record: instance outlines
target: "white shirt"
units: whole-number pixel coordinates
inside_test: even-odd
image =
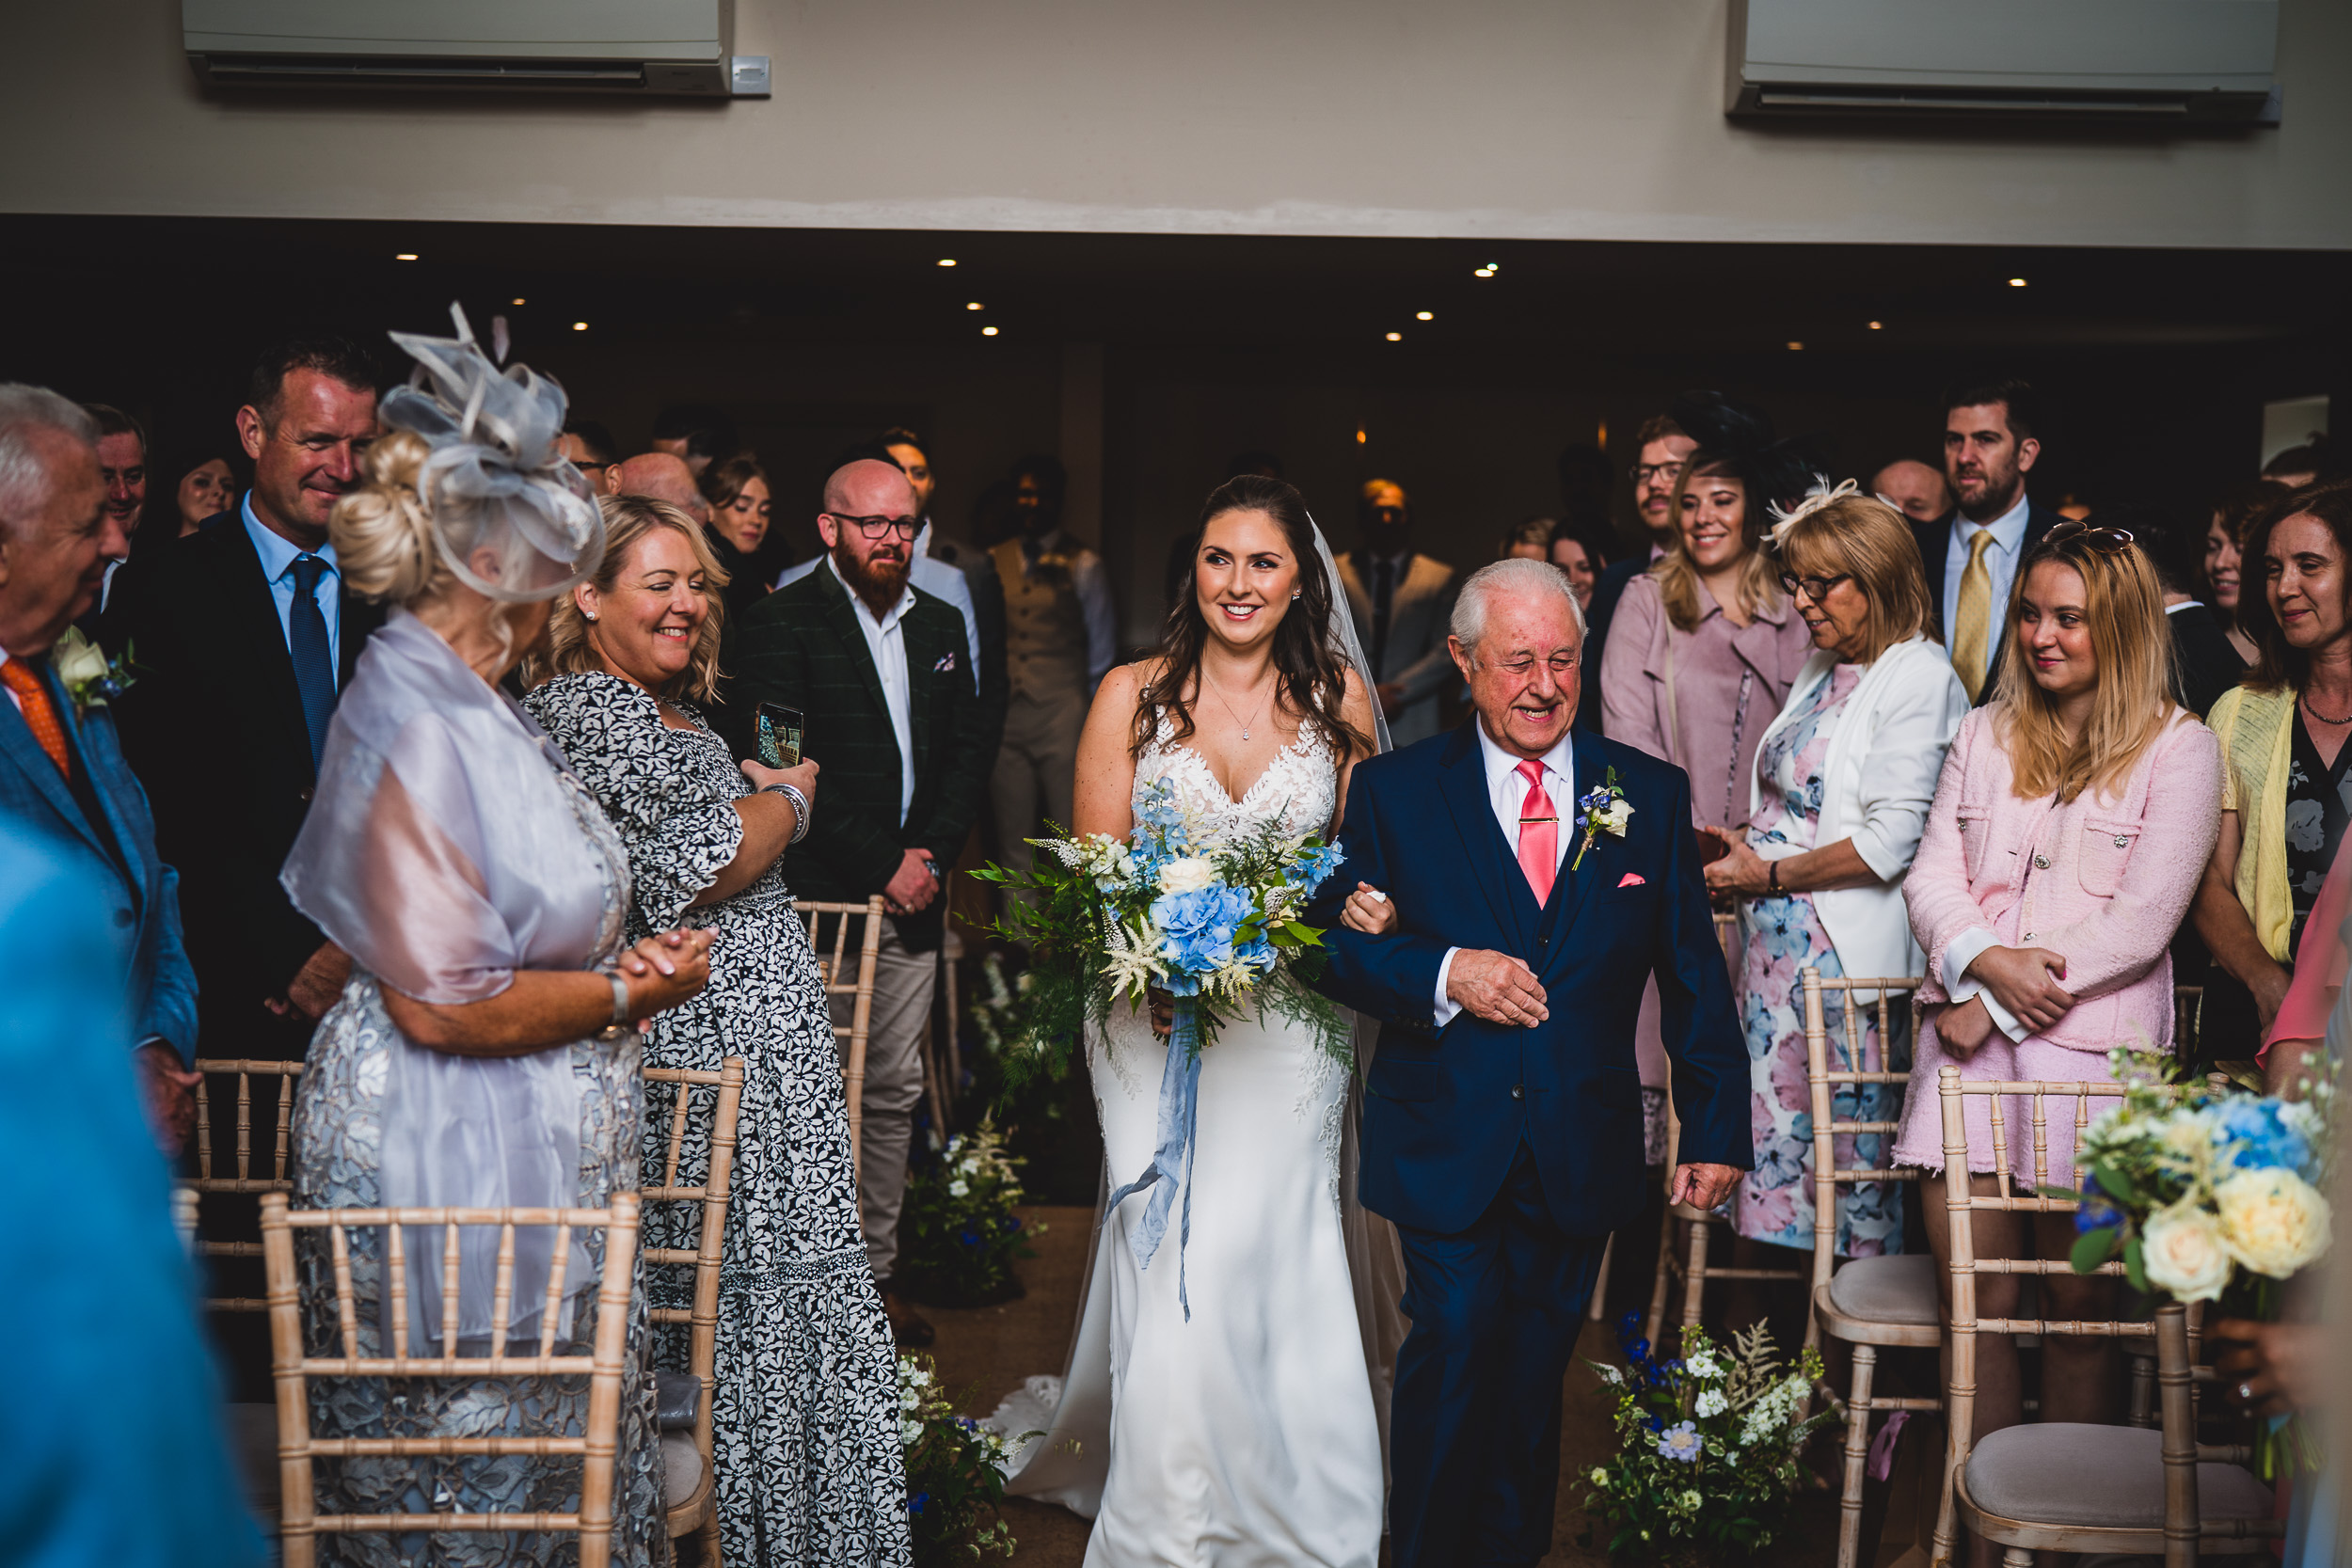
[[[1518,871],[1516,854],[1530,784],[1519,770],[1524,759],[1507,752],[1491,739],[1481,721],[1475,726],[1490,804],[1506,843],[1514,850],[1513,872]],[[1571,738],[1566,735],[1539,759],[1543,786],[1559,819],[1555,833],[1555,868],[1565,859],[1572,832],[1575,805]],[[1437,976],[1434,1022],[1441,1030],[1461,1008],[1447,993],[1451,963],[1460,949],[1453,946],[1445,953]]]
[[[901,763],[901,795],[898,822],[903,827],[914,790],[910,712],[910,685],[902,626],[903,618],[915,603],[911,586],[879,620],[840,576],[829,551],[822,559],[849,594],[854,619],[861,629],[876,669]]]
[[[2030,520],[2030,500],[2022,489],[2013,507],[1986,527],[1993,533],[1993,542],[1984,558],[1991,585],[1987,648],[1989,667],[2000,637],[2012,583],[2021,559],[2023,537]],[[1947,547],[1942,604],[1947,648],[1955,643],[1961,585],[1979,525],[1955,512]]]
[[[8,697],[20,714],[23,710],[23,698],[12,689],[0,688],[7,690]],[[5,666],[10,657],[4,648],[0,648],[0,666]]]
[[[927,518],[911,547],[909,584],[947,601],[962,616],[966,631],[971,673],[977,691],[981,656],[976,609],[964,573],[952,565],[930,558],[928,553],[932,532],[932,523]],[[786,568],[773,585],[778,590],[814,571],[818,562],[815,558]]]
[[[280,623],[281,633],[291,653],[291,618],[294,593],[294,563],[302,553],[316,555],[326,566],[317,579],[313,597],[323,616],[326,636],[330,678],[340,684],[341,584],[337,557],[331,543],[323,543],[317,549],[307,552],[258,521],[248,491],[241,506],[242,522],[259,556]]]

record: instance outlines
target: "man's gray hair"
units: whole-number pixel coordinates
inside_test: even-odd
[[[1489,600],[1499,594],[1556,594],[1568,604],[1581,645],[1587,631],[1586,617],[1565,573],[1549,562],[1522,557],[1496,561],[1470,574],[1459,590],[1449,628],[1451,633],[1473,657],[1484,633]]]
[[[47,427],[93,448],[98,438],[98,422],[79,404],[45,388],[18,383],[0,383],[0,530],[11,533],[46,500],[47,470],[34,444],[35,432]]]

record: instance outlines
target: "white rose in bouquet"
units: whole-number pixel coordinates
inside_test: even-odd
[[[2180,1204],[2150,1215],[2143,1231],[2144,1267],[2149,1281],[2183,1302],[2209,1300],[2217,1296],[2230,1280],[2232,1265],[2230,1251],[2224,1244],[2221,1226],[2215,1216],[2191,1204]]]
[[[2220,1234],[2229,1253],[2251,1271],[2275,1278],[2285,1279],[2319,1258],[2328,1249],[2330,1225],[2329,1204],[2308,1181],[2286,1168],[2241,1170],[2214,1186]]]
[[[1200,891],[1217,884],[1218,877],[1215,865],[1206,858],[1188,856],[1172,859],[1164,863],[1159,873],[1159,891],[1164,895]]]

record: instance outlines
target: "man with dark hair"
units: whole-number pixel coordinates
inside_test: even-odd
[[[2304,444],[2286,449],[2273,455],[2263,467],[2262,477],[2296,488],[2344,477],[2344,470],[2337,461],[2332,444],[2326,434],[2313,433]]]
[[[1613,612],[1631,578],[1647,570],[1663,553],[1672,536],[1672,505],[1683,464],[1698,445],[1671,417],[1661,413],[1645,420],[1635,434],[1633,460],[1629,467],[1637,519],[1647,536],[1647,547],[1625,551],[1598,577],[1588,609],[1578,724],[1598,734],[1602,707],[1597,682]]]
[[[1986,701],[1995,685],[2007,645],[2007,609],[2018,563],[2060,517],[2030,502],[2025,480],[2042,453],[2040,400],[2029,383],[2011,378],[1958,384],[1945,395],[1945,478],[1957,505],[1951,516],[1912,525],[1935,610],[1934,626],[1972,702]]]
[[[1864,487],[1867,492],[1900,510],[1915,525],[1936,523],[1952,510],[1951,495],[1941,467],[1910,458],[1901,458],[1892,461],[1874,473]]]
[[[922,1090],[919,1038],[930,1006],[946,906],[938,892],[976,820],[985,769],[985,720],[966,668],[966,627],[956,610],[909,580],[913,541],[919,529],[914,487],[896,463],[868,457],[848,462],[829,478],[818,529],[827,552],[818,569],[759,600],[728,632],[724,665],[735,672],[721,721],[740,755],[755,755],[755,711],[763,700],[801,709],[826,784],[803,847],[793,851],[793,891],[808,900],[862,902],[880,894],[894,919],[882,931],[862,1098],[861,1206],[867,1256],[901,1344],[928,1342],[931,1333],[891,1290],[914,1108]]]
[[[109,404],[91,404],[83,405],[98,427],[97,450],[102,479],[105,486],[104,511],[129,545],[141,521],[147,490],[148,442],[144,428],[135,418]],[[109,558],[96,603],[79,624],[86,635],[95,635],[97,623],[111,595],[114,578],[127,556]]]
[[[992,551],[1006,607],[1006,657],[1009,691],[1002,739],[991,775],[991,800],[1001,864],[1028,870],[1033,851],[1024,840],[1041,835],[1047,821],[1071,829],[1077,746],[1093,693],[1116,657],[1116,615],[1101,557],[1061,530],[1067,478],[1061,464],[1050,455],[1029,454],[1010,468],[1012,509],[1021,531]]]
[[[723,410],[705,404],[673,404],[662,409],[656,419],[651,449],[683,459],[696,478],[714,461],[736,454],[743,445],[732,422]]]
[[[607,491],[606,474],[618,461],[619,450],[607,427],[595,420],[574,420],[566,423],[559,442],[559,449],[588,480],[593,490],[600,494]]]
[[[2151,562],[2162,590],[2174,657],[2174,696],[2183,706],[2201,717],[2246,673],[2246,663],[2209,608],[2194,596],[2202,579],[2206,534],[2210,526],[2205,516],[2151,505],[2099,509],[2090,519],[2093,527],[2114,527],[2129,532]]]

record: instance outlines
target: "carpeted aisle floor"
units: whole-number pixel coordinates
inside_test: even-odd
[[[933,1353],[945,1386],[964,1412],[984,1415],[1031,1373],[1062,1371],[1089,1238],[1092,1211],[1081,1207],[1023,1210],[1025,1218],[1046,1225],[1034,1258],[1021,1265],[1027,1296],[1006,1306],[965,1310],[924,1309],[939,1332]],[[1578,1544],[1587,1527],[1578,1478],[1613,1449],[1608,1409],[1597,1380],[1581,1364],[1568,1374],[1564,1390],[1563,1481],[1553,1545],[1545,1565],[1601,1565],[1609,1560],[1602,1552]],[[1063,1510],[1015,1499],[1005,1511],[1018,1545],[1014,1560],[1025,1568],[1076,1568],[1083,1559],[1089,1524]],[[1837,1510],[1835,1494],[1818,1490],[1802,1499],[1795,1526],[1772,1549],[1751,1560],[1750,1568],[1824,1568],[1834,1561]],[[1647,1302],[1655,1248],[1629,1248],[1613,1268],[1609,1295],[1613,1315]],[[1581,1354],[1616,1360],[1613,1332],[1595,1323],[1580,1346]]]

